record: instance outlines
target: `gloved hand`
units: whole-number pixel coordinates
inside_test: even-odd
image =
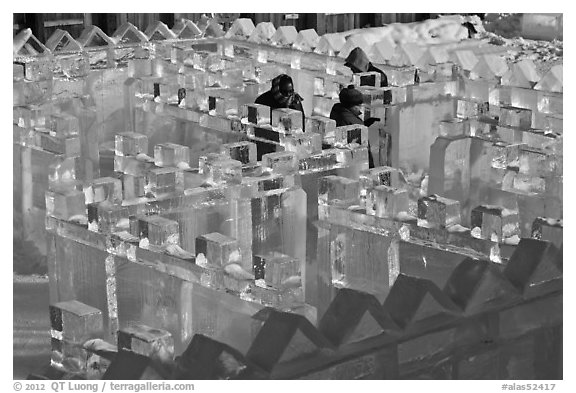
[[[381,119],[380,118],[376,118],[372,117],[370,118],[369,118],[364,121],[364,125],[368,127],[370,127],[373,123],[381,121]]]

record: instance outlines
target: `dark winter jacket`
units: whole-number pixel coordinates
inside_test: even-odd
[[[373,123],[373,119],[366,120],[371,124],[366,124],[361,118],[356,115],[349,109],[340,103],[336,103],[332,108],[330,115],[331,119],[335,120],[338,127],[343,126],[352,125],[356,124],[369,126]],[[368,144],[369,168],[373,168],[374,164],[372,154],[370,150],[370,144]]]
[[[369,60],[365,52],[360,48],[358,47],[352,50],[346,59],[345,65],[351,69],[354,73],[371,72],[378,72],[381,76],[381,87],[388,87],[388,82],[386,74],[381,70],[374,66]]]
[[[295,99],[290,105],[286,105],[279,102],[274,98],[274,93],[270,90],[258,96],[254,103],[259,104],[268,106],[273,109],[284,108],[288,108],[298,110],[304,114],[304,110],[300,99]]]

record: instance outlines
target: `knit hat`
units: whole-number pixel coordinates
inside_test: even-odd
[[[355,89],[355,85],[350,85],[340,91],[339,96],[340,103],[346,107],[351,107],[355,105],[361,105],[363,102],[363,98],[362,94],[359,90]]]

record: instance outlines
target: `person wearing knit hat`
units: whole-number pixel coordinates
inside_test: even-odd
[[[330,115],[331,119],[335,120],[338,127],[343,126],[357,124],[361,124],[368,127],[381,119],[375,118],[369,118],[364,121],[361,119],[363,99],[362,94],[354,85],[349,85],[349,86],[341,90],[339,94],[339,98],[340,102],[333,105]],[[369,154],[369,167],[374,168],[373,158],[370,150],[370,146],[368,146]]]

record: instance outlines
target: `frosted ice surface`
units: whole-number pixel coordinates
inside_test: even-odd
[[[369,52],[368,51],[369,57],[375,63],[387,63],[393,57],[396,45],[394,41],[388,37],[384,37],[382,40],[373,44]]]
[[[286,46],[290,45],[294,43],[298,34],[296,27],[288,25],[290,26],[279,26],[278,28],[270,40],[272,43],[281,46]]]
[[[315,50],[316,53],[328,55],[333,56],[342,49],[346,42],[346,41],[343,35],[335,33],[325,34],[321,36],[317,46]]]
[[[293,44],[293,48],[301,51],[308,52],[314,50],[317,46],[319,42],[320,38],[315,29],[307,29],[299,31],[297,36]]]
[[[479,60],[471,71],[470,76],[473,80],[474,79],[480,78],[488,80],[493,80],[497,77],[502,77],[508,70],[508,66],[505,59],[503,57],[496,55],[481,55]]]
[[[475,67],[478,62],[478,58],[473,51],[467,50],[456,50],[458,51],[453,51],[451,57],[450,56],[451,61],[459,66],[463,69],[467,71],[471,71]]]
[[[542,78],[535,86],[534,89],[538,90],[556,92],[563,93],[563,65],[561,64],[552,67]]]
[[[249,36],[248,41],[252,42],[261,43],[265,43],[269,42],[276,32],[276,28],[272,22],[259,22]]]
[[[224,37],[227,38],[246,39],[250,37],[256,28],[252,20],[248,18],[237,18],[234,22],[230,28],[226,33]]]
[[[345,59],[354,49],[358,47],[362,49],[365,53],[369,53],[371,48],[365,38],[361,35],[350,35],[346,40],[345,44],[339,49],[338,57]]]

